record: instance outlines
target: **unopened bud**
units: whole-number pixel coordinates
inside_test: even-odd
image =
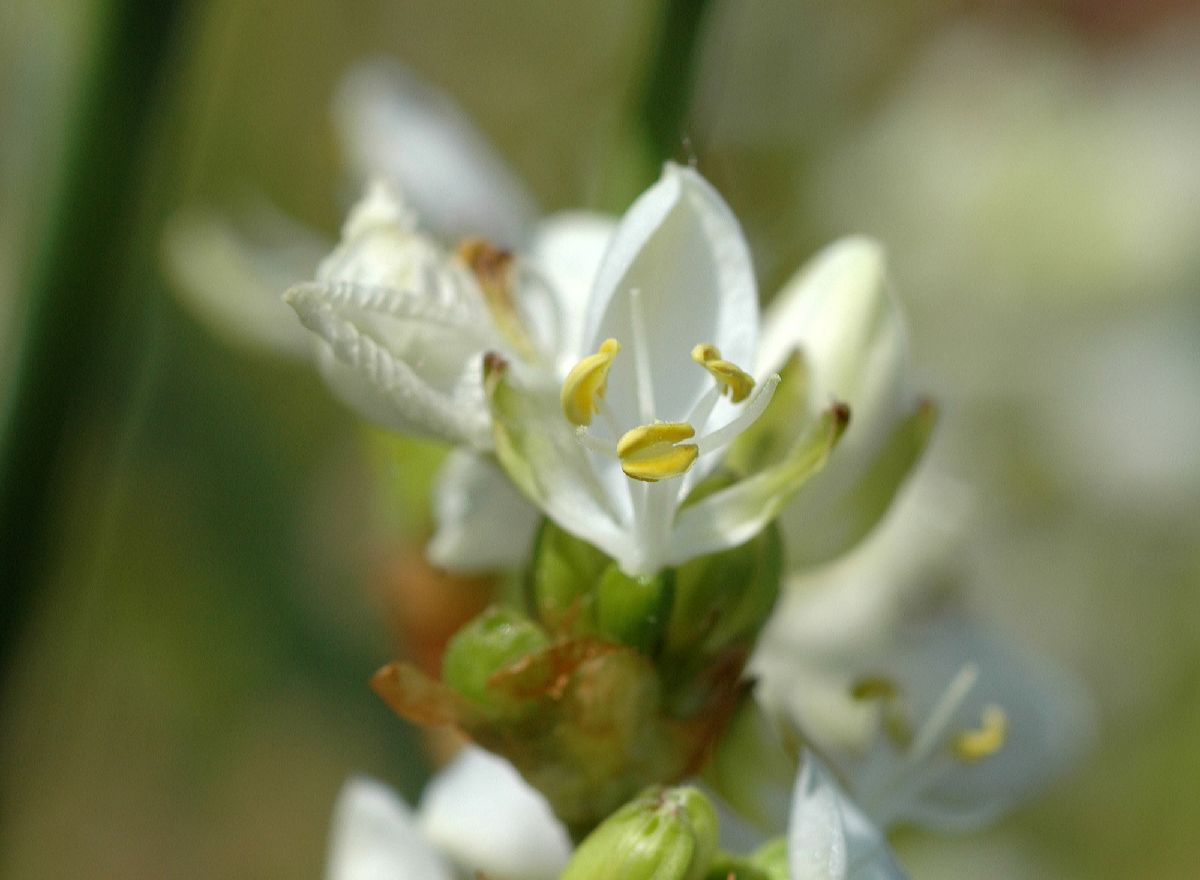
[[[778,597],[782,575],[782,543],[776,527],[771,525],[752,540],[723,552],[690,560],[676,570],[674,600],[667,640],[670,649],[687,655],[696,651],[715,652],[736,644],[752,645],[764,625]]]
[[[491,713],[504,714],[516,708],[511,697],[489,687],[491,678],[496,672],[545,647],[550,641],[542,629],[512,608],[493,606],[470,621],[449,641],[443,659],[443,679],[446,684],[475,704]]]
[[[767,842],[754,853],[750,860],[751,864],[761,871],[766,880],[789,880],[790,876],[788,861],[788,842],[786,837],[779,837]]]
[[[553,630],[568,624],[574,631],[589,631],[595,587],[610,561],[601,551],[558,527],[546,519],[541,526],[535,546],[530,585],[533,603],[542,622]]]
[[[650,789],[614,813],[593,831],[578,848],[560,880],[704,880],[716,852],[718,833],[717,817],[713,806],[698,790],[688,787]]]
[[[748,858],[723,855],[718,856],[710,866],[704,880],[777,880],[773,876],[754,864]],[[781,880],[789,880],[785,874]]]
[[[632,647],[643,653],[651,654],[661,641],[667,623],[673,596],[673,577],[671,571],[652,576],[630,576],[623,573],[614,562],[601,577],[596,596],[596,617],[599,635],[607,640]]]

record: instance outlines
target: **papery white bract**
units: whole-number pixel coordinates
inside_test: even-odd
[[[897,863],[882,832],[842,790],[829,772],[812,752],[805,752],[801,759],[801,768],[795,783],[788,825],[787,841],[789,880],[903,880],[905,875]]]
[[[392,190],[380,181],[355,208],[344,226],[342,243],[320,266],[316,281],[291,287],[285,297],[315,338],[320,366],[330,384],[339,394],[371,419],[401,431],[437,436],[486,449],[489,443],[489,424],[483,404],[479,370],[483,352],[504,346],[503,338],[491,321],[479,285],[464,262],[454,258],[416,230],[414,218]]]
[[[332,880],[452,880],[459,876],[456,868],[474,875],[478,873],[501,880],[553,880],[569,860],[572,844],[541,795],[531,789],[506,761],[470,745],[430,782],[415,813],[382,784],[361,777],[346,783],[335,807],[327,879]]]

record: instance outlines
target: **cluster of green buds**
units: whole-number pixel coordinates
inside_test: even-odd
[[[525,582],[523,607],[495,604],[467,623],[446,645],[440,682],[428,678],[408,663],[386,665],[374,678],[375,688],[400,715],[419,723],[453,725],[486,748],[507,758],[545,795],[556,813],[578,839],[645,787],[675,782],[700,770],[748,688],[742,674],[750,651],[777,598],[781,577],[781,541],[773,528],[738,547],[647,576],[629,576],[599,550],[546,521],[541,527]]]

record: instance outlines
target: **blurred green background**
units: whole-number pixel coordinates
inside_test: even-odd
[[[160,259],[163,222],[185,205],[231,210],[263,198],[332,239],[353,195],[330,122],[330,96],[348,67],[368,57],[396,58],[455,98],[523,178],[546,211],[583,206],[618,212],[657,172],[654,120],[681,119],[674,158],[694,158],[744,221],[766,296],[820,245],[843,232],[866,231],[886,241],[923,383],[945,411],[927,466],[960,481],[971,495],[972,602],[1083,674],[1098,706],[1098,747],[1089,763],[1043,798],[987,833],[960,838],[904,837],[900,850],[916,877],[1195,877],[1200,846],[1200,447],[1200,10],[1195,3],[1058,0],[996,3],[710,2],[689,61],[662,24],[684,4],[402,0],[137,3],[95,0],[9,0],[0,10],[0,377],[8,444],[33,450],[4,476],[2,703],[0,715],[0,877],[319,877],[332,798],[348,773],[368,771],[415,797],[429,767],[421,739],[368,692],[366,677],[398,652],[422,611],[396,593],[398,582],[435,578],[412,559],[429,527],[424,501],[436,449],[370,435],[327,392],[314,371],[209,332],[174,298]],[[655,72],[669,84],[646,99]]]

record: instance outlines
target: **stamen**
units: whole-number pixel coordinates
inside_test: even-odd
[[[992,704],[985,707],[982,713],[980,728],[963,730],[952,740],[951,749],[955,757],[966,763],[972,763],[995,754],[1003,747],[1007,734],[1007,716],[1001,707]]]
[[[920,729],[909,756],[909,762],[915,764],[923,762],[933,751],[954,714],[976,683],[979,672],[978,666],[973,663],[967,663],[960,670],[939,698]]]
[[[631,288],[629,292],[630,316],[632,325],[637,394],[640,418],[645,424],[654,420],[655,404],[649,354],[649,346],[641,300],[641,291],[637,288]]]
[[[881,728],[891,742],[899,749],[907,749],[913,740],[913,730],[900,702],[901,689],[895,680],[882,675],[870,675],[857,680],[850,686],[850,695],[854,700],[862,702],[879,702],[879,707]]]
[[[759,386],[750,402],[729,422],[720,428],[707,434],[698,441],[701,453],[706,454],[724,448],[761,416],[769,404],[780,381],[780,377],[776,373]]]
[[[692,466],[699,452],[696,444],[681,444],[680,441],[692,438],[695,433],[693,426],[686,423],[666,423],[660,422],[634,428],[623,435],[617,445],[617,452],[624,473],[631,478],[646,482],[654,482],[683,474]]]
[[[754,379],[730,361],[722,359],[719,350],[709,342],[695,345],[691,353],[692,358],[712,375],[721,393],[728,395],[732,403],[739,403],[747,398],[754,386]]]
[[[620,351],[620,344],[613,338],[604,341],[597,352],[584,358],[572,368],[564,381],[560,396],[561,405],[568,421],[578,426],[589,426],[605,393],[608,373],[615,355]]]
[[[457,246],[457,254],[474,276],[484,297],[485,302],[497,326],[511,345],[528,358],[534,357],[535,350],[519,314],[513,296],[514,270],[514,258],[512,253],[500,248],[483,238],[467,238]]]
[[[899,692],[899,687],[894,680],[880,675],[863,677],[851,684],[850,691],[851,698],[858,701],[885,700],[895,698]]]
[[[618,458],[617,445],[611,440],[592,435],[584,425],[576,428],[576,436],[578,440],[585,448],[614,459]]]

